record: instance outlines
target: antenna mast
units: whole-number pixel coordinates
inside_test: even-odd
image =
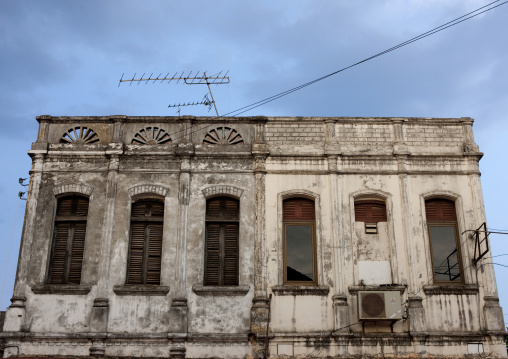
[[[181,79],[186,85],[207,85],[211,98],[211,102],[214,106],[218,118],[219,115],[213,95],[209,84],[219,85],[220,84],[229,84],[231,79],[226,75],[230,72],[228,70],[222,77],[221,75],[223,71],[211,76],[207,76],[206,71],[199,77],[199,70],[192,78],[192,71],[185,77],[183,72],[177,77],[178,71],[172,77],[168,77],[169,73],[166,76],[162,77],[162,73],[152,79],[153,73],[147,78],[145,76],[145,72],[140,78],[136,78],[136,74],[130,79],[123,79],[124,73],[119,81],[119,85],[123,82],[129,82],[129,85],[136,81],[138,85],[142,82],[146,84],[151,80],[153,84],[157,81],[163,82],[168,80],[168,84],[175,79],[177,85]],[[174,104],[167,107],[176,107]],[[198,105],[202,103],[194,103]]]

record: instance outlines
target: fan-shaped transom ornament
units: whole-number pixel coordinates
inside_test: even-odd
[[[163,144],[171,141],[170,135],[164,130],[157,127],[146,127],[137,132],[132,140],[131,144],[149,144],[147,145]]]
[[[94,143],[99,142],[99,137],[95,131],[90,128],[82,126],[78,126],[70,129],[64,133],[60,140],[61,143],[87,144],[91,144]]]
[[[244,144],[243,138],[238,132],[238,131],[233,128],[222,126],[224,127],[218,127],[209,131],[205,136],[203,140],[203,144],[220,145],[233,145]]]

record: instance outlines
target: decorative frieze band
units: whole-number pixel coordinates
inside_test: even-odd
[[[214,186],[208,187],[202,190],[203,193],[206,199],[207,198],[221,194],[228,194],[238,198],[240,198],[243,193],[243,190],[239,188],[233,186],[223,185],[217,185],[219,186]]]
[[[151,193],[158,194],[165,197],[168,194],[169,190],[168,188],[158,185],[152,185],[144,184],[146,185],[141,185],[135,186],[131,188],[128,190],[131,197],[142,193]]]
[[[85,195],[90,196],[93,190],[93,188],[89,186],[82,184],[67,184],[59,186],[53,188],[53,191],[55,195],[59,195],[65,193],[80,193]]]

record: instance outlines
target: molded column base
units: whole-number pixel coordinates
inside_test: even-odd
[[[257,336],[266,336],[266,330],[268,318],[268,298],[264,297],[255,297],[253,300],[253,304],[251,308],[251,333]]]
[[[24,331],[25,311],[25,307],[26,297],[21,297],[15,296],[11,298],[11,304],[6,310],[4,326],[3,331],[8,332],[19,332]]]
[[[335,295],[332,297],[333,303],[334,312],[335,332],[338,333],[350,332],[349,321],[349,310],[346,295]]]
[[[188,329],[188,313],[187,298],[176,298],[172,300],[171,307],[169,313],[169,333],[187,333]]]
[[[105,298],[96,298],[94,301],[90,323],[90,331],[98,333],[105,333],[107,330],[108,320],[109,300]]]

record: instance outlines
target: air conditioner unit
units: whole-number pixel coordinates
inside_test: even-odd
[[[358,291],[358,314],[360,320],[393,320],[402,319],[401,295],[399,291]]]

